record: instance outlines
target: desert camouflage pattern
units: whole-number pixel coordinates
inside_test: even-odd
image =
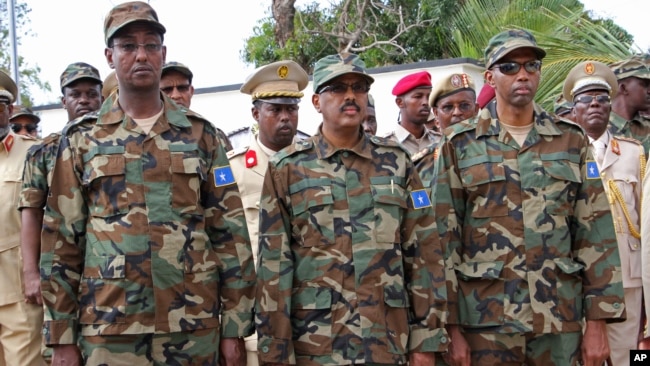
[[[609,120],[608,129],[612,134],[632,138],[638,140],[643,146],[647,156],[650,149],[650,118],[646,118],[638,114],[634,118],[629,121],[612,111],[611,110]]]
[[[214,127],[207,121],[192,113],[181,109],[163,94],[164,112],[148,135],[120,109],[115,94],[102,105],[97,119],[83,119],[66,127],[63,132],[52,177],[51,192],[47,200],[42,237],[41,273],[45,310],[44,336],[47,345],[76,343],[80,333],[84,336],[154,333],[159,334],[220,328],[222,337],[243,337],[252,333],[252,314],[255,286],[254,265],[241,201],[237,185],[215,173],[229,169],[226,153],[219,144]]]
[[[475,124],[470,120],[451,126],[452,132],[442,141],[433,191],[438,227],[445,253],[449,308],[449,323],[496,333],[551,333],[580,332],[583,319],[615,321],[625,316],[619,253],[606,194],[599,176],[588,178],[586,170],[588,159],[595,164],[588,150],[588,140],[579,126],[570,122],[553,119],[536,105],[533,128],[521,148],[492,115],[489,110],[482,110]]]
[[[335,54],[324,57],[318,60],[314,67],[313,78],[313,89],[316,93],[323,85],[339,76],[351,73],[361,75],[371,84],[375,81],[366,71],[366,67],[364,62],[358,55],[352,54],[347,54],[343,55],[339,54]]]
[[[407,153],[397,144],[382,138],[363,134],[360,142],[352,149],[338,149],[328,143],[321,133],[284,149],[271,157],[265,177],[260,206],[260,231],[256,317],[260,361],[304,365],[333,365],[378,363],[395,365],[406,363],[408,352],[438,352],[446,350],[448,337],[443,327],[446,316],[446,301],[442,256],[435,229],[435,221],[424,190]]]

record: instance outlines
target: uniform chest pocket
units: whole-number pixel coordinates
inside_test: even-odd
[[[400,231],[403,213],[407,208],[407,198],[406,190],[402,187],[404,184],[404,179],[400,177],[371,177],[371,189],[374,202],[374,215],[375,237],[376,241],[380,243],[401,243],[401,238]]]
[[[336,235],[334,201],[332,194],[331,179],[304,179],[299,182],[292,184],[289,188],[292,216],[292,235],[298,244],[305,247],[334,244]]]
[[[493,261],[491,262],[467,262],[458,264],[454,269],[458,280],[458,297],[459,315],[461,324],[471,327],[480,326],[492,326],[501,325],[504,320],[504,298],[505,286],[504,282],[500,277],[504,265],[503,261]]]
[[[202,212],[201,207],[201,186],[206,180],[206,172],[205,165],[200,158],[197,151],[171,151],[171,180],[172,184],[171,191],[171,202],[173,210],[181,214],[198,214]]]
[[[544,200],[544,209],[548,215],[565,216],[569,216],[573,215],[573,205],[576,199],[577,190],[582,182],[579,163],[571,161],[568,154],[557,157],[555,153],[550,155],[540,155],[544,171],[542,189]]]
[[[128,289],[125,281],[126,273],[126,255],[101,256],[89,255],[86,258],[83,276],[80,286],[80,323],[85,324],[101,324],[124,323],[127,309],[126,296]]]
[[[18,204],[19,196],[22,186],[22,171],[14,169],[10,169],[0,172],[2,176],[1,180],[4,187],[4,189],[9,189],[11,193],[10,194],[11,200],[10,205],[11,203],[14,207]]]
[[[115,147],[112,149],[99,150],[97,154],[88,154],[84,156],[84,167],[82,183],[87,192],[89,209],[89,215],[96,217],[109,217],[127,213],[129,206],[129,202],[127,190],[125,157],[122,154],[124,151],[123,147]]]
[[[484,155],[468,159],[459,160],[458,164],[462,184],[468,195],[467,201],[471,206],[467,208],[471,211],[471,216],[475,218],[487,218],[492,217],[507,216],[509,211],[507,201],[507,185],[502,156],[494,156]]]

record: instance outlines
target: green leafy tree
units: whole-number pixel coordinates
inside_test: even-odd
[[[40,81],[39,74],[41,70],[37,65],[31,66],[23,57],[18,56],[18,64],[20,79],[19,88],[22,105],[31,106],[32,95],[29,89],[35,87],[48,92],[51,90],[49,83]],[[0,67],[3,71],[8,72],[10,68],[11,63],[9,31],[9,13],[7,7],[7,1],[0,1]],[[19,50],[21,37],[29,36],[33,36],[29,29],[29,22],[28,15],[31,10],[25,3],[17,3],[14,10],[16,29],[16,37]]]

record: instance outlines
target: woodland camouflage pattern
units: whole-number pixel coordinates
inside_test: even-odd
[[[650,119],[642,117],[638,113],[635,117],[628,121],[613,111],[611,111],[609,120],[608,129],[613,135],[618,135],[633,138],[641,142],[647,155],[650,150]]]
[[[97,83],[102,84],[103,82],[99,74],[99,71],[94,67],[86,63],[80,62],[69,64],[60,77],[60,83],[61,89],[77,80],[86,78],[91,79],[97,81]]]
[[[31,147],[27,153],[23,175],[23,183],[18,208],[28,207],[33,208],[45,208],[47,197],[51,183],[51,177],[58,149],[60,137],[60,133],[52,133],[41,142]]]
[[[536,105],[534,127],[521,148],[490,114],[489,110],[483,110],[477,120],[468,120],[452,126],[452,132],[443,140],[437,165],[438,175],[433,189],[438,227],[445,253],[449,308],[449,323],[499,333],[549,333],[580,332],[583,318],[613,321],[624,316],[623,288],[617,244],[608,203],[600,178],[587,179],[588,140],[578,125],[560,120],[555,121]]]
[[[217,138],[215,128],[201,117],[181,109],[164,95],[164,112],[149,134],[144,134],[141,128],[121,110],[114,95],[104,103],[97,119],[83,119],[66,127],[61,140],[46,209],[42,239],[41,274],[45,310],[44,335],[46,344],[76,344],[79,335],[106,335],[179,332],[221,327],[222,337],[243,337],[252,333],[252,314],[255,279],[251,249],[239,192],[236,183],[216,186],[214,170],[221,167],[229,168],[227,157]]]
[[[375,81],[371,76],[367,74],[365,64],[363,60],[358,55],[352,54],[343,55],[336,54],[334,55],[329,55],[320,59],[314,66],[313,79],[313,89],[315,93],[319,91],[320,88],[328,82],[344,74],[357,74],[362,76],[371,84]]]
[[[336,149],[319,133],[307,140],[294,143],[272,157],[265,178],[260,205],[260,249],[256,311],[256,324],[259,338],[258,347],[261,362],[296,363],[300,365],[332,365],[378,363],[395,365],[406,363],[408,352],[438,352],[446,350],[448,338],[443,327],[446,316],[446,300],[442,253],[438,242],[431,206],[415,209],[412,197],[426,194],[407,153],[397,144],[381,138],[364,134],[352,149]]]

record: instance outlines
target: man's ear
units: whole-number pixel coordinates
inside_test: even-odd
[[[318,113],[321,113],[320,104],[320,95],[318,94],[313,94],[312,97],[312,103]]]

